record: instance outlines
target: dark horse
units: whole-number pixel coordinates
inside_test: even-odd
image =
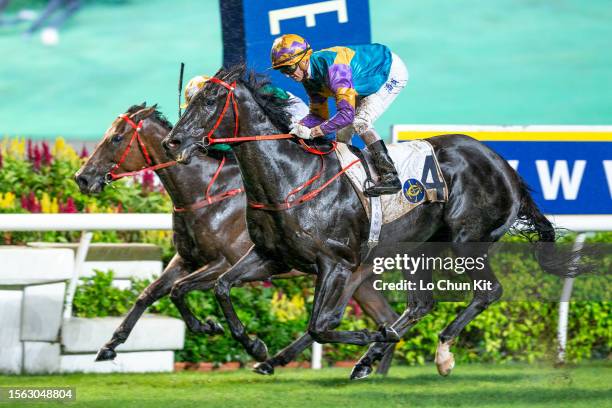
[[[257,140],[232,144],[241,173],[249,205],[246,214],[249,234],[255,245],[243,258],[217,280],[215,292],[233,334],[258,361],[266,349],[260,339],[248,336],[231,303],[230,290],[233,286],[287,272],[294,268],[317,276],[313,309],[307,335],[322,343],[340,342],[361,345],[375,342],[353,370],[352,378],[362,378],[370,373],[372,364],[380,359],[389,346],[434,307],[431,292],[409,297],[406,310],[392,326],[378,331],[336,331],[352,292],[368,275],[361,266],[362,244],[368,240],[369,220],[348,178],[338,177],[321,191],[289,201],[292,191],[319,171],[319,158],[305,152],[304,146],[295,140]],[[401,218],[382,227],[381,246],[391,243],[436,241],[450,242],[457,256],[472,256],[466,242],[495,243],[517,221],[523,221],[540,242],[554,242],[555,229],[537,208],[520,176],[498,155],[485,145],[465,135],[443,135],[427,139],[433,146],[449,189],[449,198],[447,203],[424,203]],[[184,163],[197,151],[205,151],[212,139],[288,133],[289,120],[282,101],[256,91],[267,82],[247,73],[243,65],[219,71],[194,98],[187,110],[163,143],[168,152]],[[448,347],[464,327],[502,295],[502,288],[485,258],[484,269],[470,271],[470,279],[483,279],[491,282],[490,290],[475,290],[473,300],[440,334],[436,361],[440,374],[449,374],[454,362]],[[548,246],[537,246],[540,265],[548,272],[563,276],[568,273],[565,265],[560,266]],[[341,171],[338,159],[326,154],[320,183],[330,180]],[[325,150],[320,141],[313,144]],[[315,192],[316,184],[307,192]]]
[[[217,278],[239,260],[253,246],[246,231],[244,195],[213,195],[212,204],[206,200],[208,189],[215,174],[219,169],[217,185],[213,186],[211,193],[221,190],[237,192],[241,185],[238,167],[232,153],[214,152],[189,166],[177,166],[168,161],[160,143],[173,127],[154,106],[148,107],[144,104],[133,106],[111,124],[103,139],[75,177],[82,192],[88,194],[100,192],[107,183],[127,172],[137,172],[148,165],[153,167],[169,194],[175,207],[173,216],[174,241],[177,252],[161,276],[144,290],[110,340],[98,353],[97,360],[110,360],[116,357],[115,347],[125,342],[137,321],[149,305],[169,293],[190,330],[197,333],[210,334],[223,333],[222,327],[211,319],[202,324],[190,311],[183,297],[191,290],[212,288]],[[381,325],[393,322],[397,317],[383,296],[365,283],[355,293],[355,298],[369,316]],[[296,355],[281,352],[257,372],[271,374],[274,366],[287,364]],[[378,370],[384,374],[388,369],[393,350],[387,354],[386,363]],[[309,346],[310,342],[302,342],[300,351]],[[220,163],[225,156],[224,166],[220,169]],[[138,136],[134,133],[139,125]],[[298,275],[294,272],[286,277]]]

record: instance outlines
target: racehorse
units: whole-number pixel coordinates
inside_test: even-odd
[[[227,272],[217,279],[215,293],[234,337],[241,342],[249,354],[261,361],[265,346],[259,338],[249,338],[230,300],[230,289],[237,284],[263,279],[295,269],[317,275],[313,308],[307,333],[319,343],[373,344],[354,369],[350,378],[364,378],[387,349],[434,307],[431,292],[409,297],[406,310],[394,324],[376,331],[336,331],[345,308],[355,287],[369,276],[360,263],[369,231],[368,217],[348,178],[340,175],[345,170],[334,155],[323,154],[325,149],[333,149],[328,142],[317,139],[310,145],[287,134],[289,121],[283,101],[256,91],[268,81],[247,71],[243,64],[219,71],[194,98],[184,114],[163,142],[168,153],[180,162],[188,163],[196,152],[206,152],[215,143],[230,143],[239,165],[249,205],[246,212],[248,228],[254,247]],[[495,243],[518,221],[542,243],[555,242],[557,232],[534,203],[527,186],[507,162],[487,146],[466,135],[442,135],[427,139],[433,147],[449,191],[448,202],[425,202],[395,221],[383,226],[380,236],[380,246],[402,242],[418,243],[427,241],[450,242],[456,256],[473,256],[469,246],[463,244],[471,242]],[[473,299],[439,335],[435,361],[441,375],[448,375],[455,364],[449,346],[465,326],[502,295],[502,288],[485,257],[484,268],[468,271],[472,280],[483,279],[491,282],[487,290],[475,290]],[[545,245],[536,245],[536,254],[540,265],[545,271],[561,276],[581,273],[578,269],[568,269],[569,263],[555,259],[555,249]],[[425,279],[431,279],[431,272],[424,271]]]
[[[177,251],[162,275],[145,289],[109,341],[102,347],[97,356],[98,361],[115,359],[115,348],[126,341],[135,324],[149,305],[169,293],[191,332],[205,334],[216,334],[224,332],[222,327],[210,318],[203,324],[191,313],[184,299],[189,290],[210,289],[217,278],[244,255],[252,245],[246,232],[245,207],[238,167],[232,153],[213,152],[190,166],[176,166],[174,162],[168,160],[161,146],[162,140],[169,132],[173,125],[153,106],[147,107],[143,104],[133,106],[113,121],[101,142],[76,175],[75,179],[83,193],[91,194],[100,192],[108,183],[120,178],[136,174],[147,168],[156,172],[174,204],[173,220],[174,240]],[[394,321],[397,317],[383,296],[364,283],[355,293],[355,298],[366,313],[381,325]],[[311,343],[303,341],[288,350],[280,353],[256,369],[260,374],[272,374],[275,366],[285,365]],[[393,353],[392,349],[378,372],[387,373]],[[222,188],[227,190],[223,193],[211,194]],[[213,187],[216,180],[223,187]],[[294,272],[285,277],[298,276]]]

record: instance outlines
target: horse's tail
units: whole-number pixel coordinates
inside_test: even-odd
[[[534,253],[539,264],[545,272],[562,277],[574,277],[586,271],[578,265],[581,253],[581,250],[573,250],[561,249],[559,245],[555,243],[558,237],[558,231],[546,217],[542,213],[534,201],[531,195],[531,190],[521,177],[519,176],[521,202],[518,214],[518,229],[514,229],[516,233],[528,238],[534,246]]]

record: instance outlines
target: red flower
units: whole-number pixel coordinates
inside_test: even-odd
[[[349,302],[349,306],[350,306],[352,310],[354,315],[359,318],[362,314],[363,313],[361,308],[359,304],[352,298],[351,298]]]
[[[42,156],[41,151],[38,145],[35,145],[33,151],[33,161],[32,159],[34,170],[39,170],[41,166],[42,160]]]
[[[154,191],[155,183],[155,177],[153,172],[148,170],[142,173],[142,186],[143,192],[148,193]]]
[[[48,144],[45,140],[42,144],[42,161],[43,165],[48,166],[50,165],[52,160],[52,155]]]
[[[77,213],[78,211],[72,197],[68,197],[64,206],[60,204],[60,212],[65,213]]]
[[[27,142],[27,157],[28,161],[32,162],[33,160],[33,155],[32,142],[33,141],[29,140]]]
[[[21,204],[22,208],[32,213],[37,213],[41,212],[41,207],[36,198],[34,194],[34,192],[30,192],[27,196],[22,194],[21,199]]]
[[[89,156],[89,153],[85,145],[83,145],[82,149],[79,156],[81,159],[86,158]]]

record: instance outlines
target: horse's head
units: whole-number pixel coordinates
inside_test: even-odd
[[[261,92],[270,83],[266,77],[256,75],[247,71],[244,65],[239,65],[226,70],[222,69],[212,78],[208,80],[202,89],[193,97],[184,114],[162,143],[168,155],[183,163],[189,162],[192,156],[198,151],[206,153],[210,144],[210,138],[230,138],[238,136],[284,131],[288,131],[290,117],[286,110],[287,101],[280,99],[271,93]]]
[[[170,132],[171,124],[156,111],[156,105],[149,107],[144,103],[140,105],[135,105],[114,120],[91,155],[75,175],[75,179],[82,193],[93,194],[101,192],[106,185],[116,179],[120,178],[123,173],[133,172],[155,164],[161,159],[165,161],[165,154],[161,148],[161,140]]]

